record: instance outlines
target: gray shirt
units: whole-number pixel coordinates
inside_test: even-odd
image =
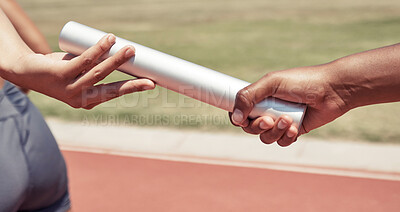
[[[3,89],[0,89],[0,212],[11,211],[67,211],[70,207],[68,192],[68,185],[66,167],[65,163],[55,140],[51,132],[40,113],[37,109],[23,93],[11,83],[5,82]]]

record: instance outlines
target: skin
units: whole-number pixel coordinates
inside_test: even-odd
[[[36,53],[47,54],[52,52],[52,51],[44,36],[33,22],[28,16],[25,12],[15,0],[0,0],[0,7],[8,18],[24,42]]]
[[[139,79],[123,81],[108,84],[94,85],[104,78],[122,64],[134,56],[134,48],[130,46],[125,47],[112,57],[103,61],[98,60],[102,55],[108,51],[115,42],[115,36],[110,34],[101,39],[95,46],[85,52],[80,56],[75,58],[65,53],[52,53],[50,48],[44,37],[18,4],[13,0],[0,0],[0,42],[0,89],[4,86],[4,81],[1,77],[8,80],[21,87],[24,92],[32,89],[60,100],[76,108],[81,108],[90,109],[103,102],[127,93],[144,90],[153,89],[155,85],[152,81],[145,79]]]
[[[242,127],[245,132],[260,135],[260,140],[266,144],[270,144],[276,141],[281,146],[287,146],[296,141],[297,137],[332,121],[354,108],[374,104],[400,101],[400,44],[396,44],[347,56],[326,64],[296,68],[269,73],[257,81],[238,92],[234,110],[230,115],[231,120],[234,125]],[[288,101],[307,104],[308,107],[300,130],[292,124],[292,119],[287,116],[281,116],[275,120],[267,115],[251,121],[248,116],[254,105],[269,96],[271,96]]]
[[[126,94],[138,91],[153,89],[156,85],[151,80],[145,79],[138,79],[115,82],[107,84],[96,84],[98,83],[121,65],[126,62],[134,56],[136,50],[131,46],[126,46],[113,56],[101,62],[99,58],[109,50],[115,42],[115,35],[109,34],[102,38],[97,44],[86,51],[78,57],[74,57],[66,53],[55,53],[45,54],[35,53],[21,38],[5,14],[0,9],[0,42],[0,77],[22,87],[34,90],[64,102],[75,108],[91,109],[101,103],[120,96]]]
[[[52,51],[43,34],[39,30],[33,22],[27,15],[17,2],[14,0],[0,0],[0,7],[13,25],[16,30],[21,38],[29,47],[32,51],[36,53],[47,54],[51,53]],[[29,90],[25,88],[19,87],[24,93],[28,93]],[[0,88],[2,88],[4,81],[1,77],[0,80]]]

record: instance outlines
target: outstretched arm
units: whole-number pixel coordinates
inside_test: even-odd
[[[114,70],[134,56],[135,52],[133,46],[128,46],[122,49],[115,55],[101,62],[100,63],[99,58],[108,51],[115,42],[115,36],[110,34],[102,38],[97,44],[86,51],[81,56],[73,57],[65,53],[54,53],[45,55],[34,53],[22,40],[4,13],[0,9],[0,76],[5,79],[10,81],[19,86],[34,90],[64,102],[75,108],[83,108],[90,109],[101,103],[125,94],[143,90],[153,89],[155,85],[153,82],[147,79],[141,79],[129,80],[105,84],[95,85],[100,81],[110,74]]]
[[[384,47],[347,56],[326,64],[314,66],[297,68],[269,73],[256,82],[241,90],[237,95],[234,113],[230,116],[234,125],[241,126],[247,133],[260,134],[260,139],[265,143],[272,143],[276,141],[282,146],[287,146],[296,140],[297,136],[308,132],[334,120],[353,108],[373,104],[400,101],[400,44]],[[298,129],[292,125],[291,117],[283,116],[275,120],[268,116],[260,117],[254,120],[248,120],[248,115],[255,104],[269,96],[293,102],[306,103],[308,107],[302,126]]]

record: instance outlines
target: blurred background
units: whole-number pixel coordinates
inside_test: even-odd
[[[69,21],[73,20],[173,55],[253,83],[266,73],[287,68],[325,63],[346,55],[399,42],[400,26],[400,1],[396,0],[335,0],[284,0],[276,1],[254,0],[84,0],[57,1],[53,0],[18,0],[21,5],[45,35],[54,51],[58,51],[58,35],[63,25]],[[191,129],[232,133],[241,133],[240,129],[231,126],[226,112],[161,88],[151,91],[128,95],[101,105],[90,111],[73,109],[62,103],[34,92],[30,92],[30,98],[47,118],[53,118],[90,125],[115,125]],[[310,133],[306,136],[327,139],[343,139],[376,142],[393,142],[400,143],[400,103],[393,103],[364,107],[351,111],[332,123]],[[110,81],[131,78],[116,71],[104,81]]]
[[[265,145],[256,137],[243,133],[241,129],[231,125],[226,112],[157,86],[156,90],[126,95],[98,106],[92,110],[74,109],[63,103],[35,92],[29,92],[30,98],[43,114],[59,144],[67,163],[73,211],[202,211],[289,211],[400,211],[400,110],[400,103],[383,104],[359,108],[349,112],[339,119],[304,136],[288,148],[282,148],[277,145]],[[58,51],[58,35],[65,23],[72,20],[213,69],[253,83],[268,72],[301,66],[322,64],[350,54],[400,42],[400,0],[394,0],[210,0],[30,0],[17,0],[43,33],[54,51]],[[132,78],[117,71],[104,80],[108,82]]]

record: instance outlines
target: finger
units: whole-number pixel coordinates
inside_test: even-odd
[[[274,125],[274,121],[271,117],[267,116],[262,116],[264,117],[260,117],[250,122],[248,126],[243,128],[244,131],[251,134],[259,134],[265,131],[272,129]]]
[[[278,81],[274,80],[275,79],[268,74],[256,82],[240,90],[236,95],[235,104],[232,115],[232,120],[235,124],[240,126],[245,127],[244,122],[248,117],[248,116],[254,107],[254,105],[269,96],[273,96],[276,90]]]
[[[292,122],[292,120],[289,116],[285,115],[283,115],[276,120],[275,123],[274,127],[272,129],[262,133],[261,135],[260,133],[260,140],[265,143],[268,144],[270,144],[278,140],[283,136],[287,129],[291,126]]]
[[[235,104],[232,115],[231,116],[232,123],[237,126],[246,127],[248,126],[248,121],[246,126],[246,120],[248,120],[248,116],[254,106],[253,97],[254,96],[248,86],[237,93],[235,100]]]
[[[283,147],[289,146],[291,144],[297,139],[298,131],[298,129],[293,125],[289,127],[289,128],[283,136],[277,141],[278,145],[282,146]]]
[[[112,72],[127,61],[134,56],[135,52],[134,48],[131,46],[126,46],[120,50],[113,56],[108,58],[99,64],[94,67],[85,74],[80,77],[74,84],[76,84],[75,86],[82,88],[83,87],[88,87],[93,85],[97,83],[102,80]]]
[[[125,94],[141,91],[154,89],[155,85],[151,80],[147,79],[136,79],[134,80],[128,80],[111,83],[107,84],[103,84],[95,86],[90,89],[88,89],[86,93],[82,96],[82,107],[86,109],[90,109],[89,106],[93,107],[99,104],[110,100]]]
[[[233,122],[232,117],[232,113],[230,112],[229,111],[228,115],[231,122],[234,126],[235,126],[242,127]],[[242,125],[247,126],[249,124],[249,120],[247,118],[243,123]]]
[[[109,50],[115,42],[116,37],[112,34],[108,34],[98,41],[96,44],[85,51],[79,56],[72,59],[70,64],[71,64],[70,68],[71,68],[70,74],[75,77],[84,72],[91,69],[98,59],[104,54],[109,51]]]

